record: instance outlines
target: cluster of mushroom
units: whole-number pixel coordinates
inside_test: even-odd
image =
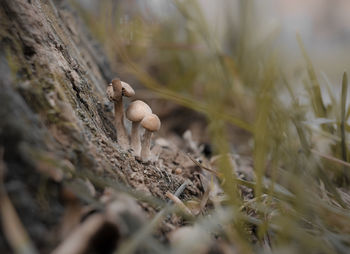
[[[153,114],[151,109],[145,102],[138,100],[132,102],[126,111],[126,118],[132,122],[132,128],[130,140],[126,129],[124,123],[123,96],[127,97],[131,97],[135,95],[134,89],[128,84],[118,79],[113,79],[111,83],[108,85],[107,92],[107,96],[110,101],[114,102],[115,120],[115,125],[117,132],[117,136],[118,142],[122,149],[126,150],[131,148],[135,156],[140,157],[143,162],[148,162],[151,158],[150,147],[152,134],[160,129],[161,123],[157,115]],[[140,124],[145,130],[141,144],[139,129]]]

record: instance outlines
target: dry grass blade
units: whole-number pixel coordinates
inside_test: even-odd
[[[326,87],[328,94],[330,97],[332,105],[336,105],[337,103],[337,99],[335,97],[334,93],[332,89],[332,86],[327,76],[324,72],[321,72],[322,75],[325,81]]]
[[[294,195],[292,194],[284,188],[276,183],[274,183],[274,188],[273,188],[275,196],[287,200],[295,199]],[[212,173],[218,177],[222,177],[220,173],[214,170],[209,168],[202,165],[193,158],[188,154],[187,155],[194,163],[194,164],[203,169],[207,171]],[[249,188],[254,189],[256,185],[256,183],[254,182],[250,182],[242,179],[236,178],[237,184],[245,186]],[[267,187],[265,186],[268,179],[264,178],[264,182],[263,180],[264,186],[263,185],[262,190],[265,194],[269,194],[269,186]]]
[[[345,130],[346,118],[346,107],[347,99],[348,85],[347,74],[348,73],[344,72],[342,81],[341,100],[341,120],[340,124],[341,140],[341,145],[342,157],[343,161],[347,162],[347,155],[346,136]],[[343,177],[345,178],[344,181],[348,183],[350,180],[350,176],[349,172],[345,169],[344,168]]]
[[[107,221],[102,214],[96,214],[98,215],[93,215],[89,217],[86,221],[72,232],[63,243],[60,244],[53,252],[53,254],[80,254],[88,252],[89,243],[92,238],[98,231],[103,225]]]
[[[346,167],[350,168],[350,163],[347,162],[334,157],[329,155],[323,154],[318,151],[314,149],[311,149],[311,151],[312,153],[328,160],[342,165]]]
[[[38,253],[31,241],[19,218],[17,213],[6,193],[2,193],[0,202],[1,204],[1,216],[4,234],[15,253],[27,254],[31,254]]]
[[[168,197],[172,202],[173,200],[174,204],[178,206],[183,212],[190,216],[192,216],[193,215],[190,209],[187,207],[186,206],[180,199],[171,193],[170,192],[166,192],[166,197]]]
[[[0,206],[1,220],[4,234],[8,242],[12,249],[15,253],[26,254],[34,254],[38,252],[32,243],[29,236],[21,222],[16,211],[9,198],[5,189],[4,184],[4,177],[6,166],[3,160],[3,147],[0,150]]]
[[[202,197],[200,204],[200,211],[198,212],[203,212],[204,209],[209,199],[210,193],[212,188],[210,184],[209,186],[205,191]]]

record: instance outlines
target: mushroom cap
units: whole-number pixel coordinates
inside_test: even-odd
[[[135,91],[134,90],[128,83],[121,81],[122,88],[123,94],[123,96],[130,97],[134,96],[135,95]]]
[[[140,100],[135,100],[137,101],[133,101],[129,106],[126,112],[126,116],[130,121],[134,122],[138,122],[142,120],[146,115],[151,114],[152,114],[152,110],[151,109],[147,104]]]
[[[113,101],[117,101],[121,99],[122,96],[131,97],[135,95],[135,93],[134,89],[127,83],[119,80],[121,79],[117,78],[112,80],[111,84],[110,84],[112,88],[110,88],[110,85],[107,89],[107,95],[109,99]]]
[[[142,120],[140,124],[142,125],[142,127],[149,131],[154,132],[159,130],[161,126],[161,124],[160,120],[157,115],[153,114],[148,114],[150,115],[146,115]]]

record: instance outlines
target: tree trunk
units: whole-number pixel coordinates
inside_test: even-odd
[[[110,103],[106,99],[105,92],[108,82],[116,75],[110,69],[105,57],[73,10],[65,1],[39,0],[0,0],[0,146],[4,151],[4,162],[7,168],[5,175],[4,186],[23,224],[38,250],[45,253],[52,250],[62,239],[56,237],[60,222],[64,212],[64,203],[61,199],[62,188],[70,187],[81,202],[88,203],[89,197],[88,191],[79,189],[80,180],[90,179],[98,194],[102,192],[104,186],[95,181],[97,176],[106,178],[119,186],[120,182],[163,199],[166,191],[174,192],[183,182],[183,178],[167,173],[168,168],[164,166],[140,164],[130,153],[121,153],[117,143]],[[0,253],[7,253],[10,249],[0,226]],[[197,195],[200,191],[193,185],[187,188],[185,195]],[[154,172],[145,176],[144,172]]]

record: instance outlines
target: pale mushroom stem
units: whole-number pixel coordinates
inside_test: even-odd
[[[121,100],[115,101],[114,107],[115,111],[115,124],[117,132],[117,139],[119,144],[123,149],[127,150],[129,145],[128,137],[126,129],[124,123],[124,118],[123,105],[122,98],[119,99]]]
[[[140,122],[132,122],[131,140],[131,147],[135,156],[140,156],[141,148],[141,143],[139,135],[139,128]]]
[[[144,136],[143,137],[141,153],[141,157],[142,161],[146,162],[149,161],[150,157],[150,144],[152,133],[151,131],[145,130]]]

